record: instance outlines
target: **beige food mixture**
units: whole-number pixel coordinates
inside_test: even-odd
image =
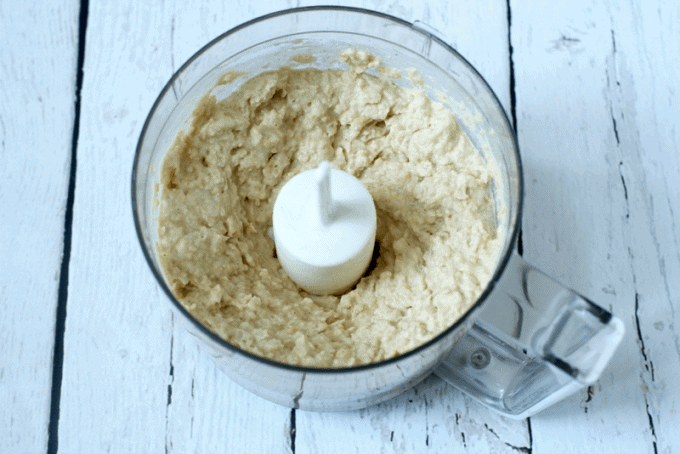
[[[339,59],[350,66],[348,70],[282,69],[255,76],[221,102],[209,94],[198,104],[187,132],[180,133],[166,156],[162,172],[158,250],[166,278],[178,299],[199,321],[231,343],[250,352],[281,362],[316,367],[347,367],[391,358],[423,344],[454,323],[475,301],[492,275],[501,241],[495,228],[490,182],[493,175],[468,140],[449,110],[428,98],[421,89],[403,89],[388,78],[372,76],[364,71],[381,63],[365,52],[344,51]],[[317,167],[323,159],[359,178],[373,196],[377,212],[376,258],[355,288],[341,296],[315,296],[302,291],[281,269],[270,234],[273,206],[281,187],[296,174]]]

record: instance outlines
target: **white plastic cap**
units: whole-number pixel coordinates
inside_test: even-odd
[[[376,211],[371,195],[357,178],[343,171],[331,168],[327,161],[323,161],[317,169],[307,171],[297,175],[284,185],[275,202],[273,213],[273,234],[278,258],[283,268],[292,280],[309,293],[320,295],[342,293],[350,289],[362,276],[370,263],[374,247],[376,228]]]

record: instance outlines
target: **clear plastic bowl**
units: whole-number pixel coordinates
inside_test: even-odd
[[[521,168],[515,137],[504,111],[491,89],[471,65],[453,49],[431,34],[409,23],[386,15],[364,10],[336,7],[314,7],[290,10],[261,17],[230,30],[204,47],[179,69],[159,95],[145,123],[137,147],[132,176],[132,205],[135,224],[142,249],[152,271],[180,320],[215,362],[232,380],[261,397],[289,407],[323,411],[357,409],[389,399],[412,387],[431,373],[471,327],[511,256],[518,229],[522,200]],[[213,88],[223,74],[230,71],[245,72],[248,77],[291,64],[290,57],[301,54],[312,54],[316,59],[310,66],[322,69],[342,67],[336,60],[337,53],[348,48],[364,50],[378,57],[385,65],[401,70],[415,67],[425,83],[425,91],[435,100],[444,95],[460,124],[483,157],[497,163],[502,179],[494,184],[497,199],[505,208],[498,224],[504,240],[493,277],[476,303],[462,318],[432,340],[409,352],[385,361],[350,368],[308,368],[279,363],[252,354],[225,341],[196,320],[173,295],[161,269],[155,245],[158,233],[158,207],[155,199],[164,157],[176,135],[186,124],[198,100]],[[227,96],[246,79],[238,78],[231,83],[219,87],[215,92],[218,98]],[[395,81],[410,87],[407,77]]]

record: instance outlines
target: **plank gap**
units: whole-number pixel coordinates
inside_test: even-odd
[[[512,16],[510,0],[506,0],[507,22],[508,34],[507,38],[508,42],[509,74],[510,112],[513,131],[514,131],[516,140],[517,140],[517,129],[516,106],[515,77],[514,70],[513,51],[511,30],[512,22]],[[522,227],[520,226],[518,234],[517,252],[521,257],[523,254]]]
[[[511,32],[512,18],[510,0],[506,0],[507,13],[508,31],[509,76],[510,105],[512,126],[516,136],[517,134],[516,102],[515,83],[514,65],[513,56],[513,49],[511,37]]]
[[[292,407],[290,415],[290,430],[289,435],[290,443],[290,447],[292,454],[295,454],[296,450],[295,442],[296,440],[296,409]]]
[[[71,254],[72,231],[77,162],[77,146],[79,135],[79,130],[81,103],[81,93],[83,84],[85,43],[89,4],[87,0],[81,0],[79,18],[78,52],[76,73],[75,96],[75,109],[71,148],[69,179],[64,225],[63,249],[59,280],[56,314],[54,349],[52,368],[52,383],[48,432],[47,454],[56,454],[58,450],[58,426],[63,370],[64,348],[64,337],[67,308],[70,258]]]

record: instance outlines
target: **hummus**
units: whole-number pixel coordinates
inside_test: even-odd
[[[283,68],[255,76],[222,101],[209,93],[198,103],[187,130],[179,134],[167,154],[162,168],[158,249],[162,268],[175,296],[196,319],[229,342],[252,353],[280,362],[315,367],[348,367],[388,359],[418,347],[451,326],[477,300],[492,275],[501,241],[495,225],[491,182],[495,167],[487,166],[467,138],[451,112],[442,104],[431,100],[422,89],[405,89],[388,79],[365,72],[381,63],[365,52],[347,50],[339,57],[350,69],[328,70]],[[316,167],[324,160],[360,179],[372,196],[378,213],[375,255],[366,275],[348,292],[340,296],[315,296],[300,289],[281,269],[270,234],[273,205],[282,186],[296,174]]]

